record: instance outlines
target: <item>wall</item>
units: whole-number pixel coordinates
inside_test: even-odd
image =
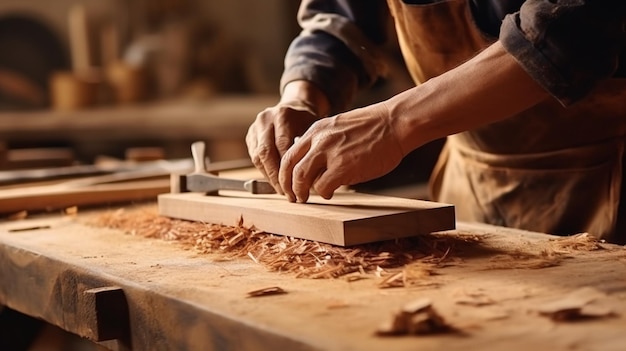
[[[56,0],[52,1],[48,0],[2,0],[0,3],[0,17],[12,13],[31,15],[39,19],[56,31],[63,42],[67,43],[67,14],[70,7],[77,3],[82,3],[87,4],[91,11],[99,13],[109,13],[114,14],[117,19],[123,19],[126,6],[123,4],[128,1],[120,0],[94,1],[94,0]]]
[[[278,81],[283,68],[283,59],[289,43],[298,32],[296,16],[298,1],[290,0],[240,0],[218,1],[194,0],[196,6],[200,9],[207,20],[214,21],[234,40],[239,42],[247,48],[251,55],[256,55],[258,65],[257,70],[265,76],[266,80],[260,90],[267,93],[276,93],[278,89]]]

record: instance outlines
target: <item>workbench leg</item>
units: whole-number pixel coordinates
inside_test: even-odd
[[[9,308],[0,306],[0,350],[4,350],[27,351],[45,325],[44,322],[18,312]]]

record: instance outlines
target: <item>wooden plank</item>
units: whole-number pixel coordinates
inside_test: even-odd
[[[160,214],[175,218],[231,225],[236,223],[239,217],[243,217],[245,225],[253,225],[262,231],[345,246],[392,239],[451,229],[455,228],[454,206],[450,205],[425,201],[352,193],[336,193],[332,200],[326,200],[316,195],[312,195],[306,204],[288,202],[281,195],[253,195],[242,192],[220,192],[220,196],[208,196],[198,193],[166,194],[159,195],[158,200]]]
[[[0,192],[0,213],[12,213],[20,211],[47,211],[61,209],[73,206],[102,205],[137,201],[154,200],[158,195],[169,191],[170,187],[169,179],[156,179],[152,180],[122,183],[102,184],[73,188],[60,187],[56,185],[31,187],[2,190]]]
[[[179,172],[186,173],[191,171],[191,162],[185,159],[179,161],[173,160],[169,162],[161,161],[150,162],[134,165],[127,164],[118,166],[118,172],[88,177],[81,177],[56,183],[39,185],[32,183],[25,184],[18,187],[0,187],[0,214],[14,213],[21,211],[47,211],[61,209],[73,206],[86,206],[128,203],[135,201],[156,200],[157,195],[169,192],[171,188],[170,177],[170,172]],[[250,166],[249,158],[209,163],[207,171],[218,171],[226,169],[236,169]],[[33,174],[15,171],[14,176],[36,176],[39,171],[44,175],[49,172],[51,176],[69,175],[73,169],[69,168],[55,173],[55,170],[35,170]],[[76,169],[77,173],[100,170],[105,171],[110,168],[105,167],[101,168],[87,165]],[[11,173],[6,173],[5,182],[9,182]],[[4,179],[0,173],[0,183]]]

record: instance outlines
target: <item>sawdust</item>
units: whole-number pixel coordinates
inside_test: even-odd
[[[601,241],[587,233],[581,233],[576,235],[554,238],[549,240],[526,245],[516,248],[512,248],[506,254],[496,255],[490,259],[490,264],[486,269],[539,269],[557,266],[561,264],[563,260],[573,257],[575,253],[599,250],[603,249]]]
[[[99,214],[91,218],[87,224],[121,230],[132,235],[176,242],[186,249],[193,250],[201,254],[213,254],[215,260],[230,260],[240,258],[248,258],[272,271],[289,273],[299,277],[322,279],[344,277],[349,282],[375,277],[380,288],[436,286],[436,281],[427,278],[437,274],[436,270],[462,261],[461,256],[471,251],[489,250],[484,252],[489,262],[483,269],[538,269],[556,266],[577,252],[603,249],[601,242],[587,233],[572,236],[532,242],[519,241],[516,245],[508,246],[504,249],[492,249],[483,239],[488,236],[474,233],[445,232],[349,247],[341,247],[303,239],[266,233],[252,226],[245,226],[243,217],[234,225],[212,224],[175,219],[159,215],[156,206],[141,206],[133,208],[126,208]]]
[[[122,230],[129,234],[149,238],[156,238],[168,241],[175,241],[184,247],[202,254],[216,254],[222,259],[248,258],[272,271],[291,273],[298,277],[318,279],[335,278],[345,276],[350,282],[366,277],[377,277],[383,280],[379,283],[380,288],[418,286],[431,283],[424,282],[424,278],[433,275],[436,268],[453,264],[454,258],[450,255],[457,243],[477,243],[481,237],[472,234],[446,235],[423,235],[415,237],[348,247],[342,247],[285,236],[269,234],[252,227],[245,227],[242,219],[233,226],[195,222],[159,216],[155,207],[140,207],[107,212],[93,217],[86,224]]]
[[[559,238],[551,240],[552,249],[556,252],[567,254],[571,253],[575,251],[592,251],[599,250],[603,249],[602,242],[593,236],[588,233],[581,233],[575,235],[564,237]]]
[[[495,255],[490,259],[490,263],[485,269],[539,269],[557,266],[561,263],[564,258],[562,254],[558,253],[553,250],[546,248],[544,248],[537,253],[527,252],[516,250],[506,254]]]

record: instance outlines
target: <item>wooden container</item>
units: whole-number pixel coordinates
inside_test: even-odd
[[[70,72],[57,72],[51,76],[50,83],[51,100],[52,108],[56,110],[69,111],[82,109],[93,106],[97,103],[99,86],[99,81],[95,76],[89,75],[80,75]]]
[[[107,81],[112,89],[115,100],[118,104],[125,104],[137,102],[144,100],[147,94],[146,83],[146,74],[144,69],[139,66],[135,66],[119,61],[108,66],[106,72]]]

